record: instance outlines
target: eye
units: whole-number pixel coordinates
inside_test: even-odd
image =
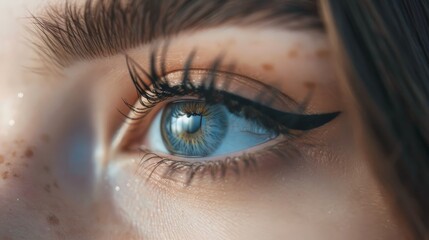
[[[241,113],[232,113],[224,106],[220,104],[208,104],[204,101],[194,99],[175,101],[168,104],[160,111],[149,129],[148,133],[144,142],[148,143],[148,148],[154,151],[169,154],[190,158],[214,157],[228,154],[244,150],[261,144],[276,138],[279,135],[274,131],[267,129],[254,120],[246,119]],[[150,141],[153,140],[160,139],[157,141]]]
[[[304,106],[270,86],[265,85],[260,81],[219,69],[220,61],[214,61],[212,68],[202,69],[191,69],[193,54],[192,52],[182,69],[167,73],[163,64],[165,60],[162,56],[160,70],[155,62],[155,54],[150,57],[150,73],[142,68],[133,59],[126,57],[129,73],[139,95],[136,104],[127,104],[132,111],[126,116],[137,124],[131,124],[127,131],[121,132],[129,135],[122,145],[134,153],[138,148],[141,159],[139,168],[150,178],[154,173],[180,181],[185,180],[185,184],[189,184],[198,175],[202,178],[208,176],[214,179],[225,176],[230,169],[234,174],[257,164],[272,153],[272,161],[299,153],[294,141],[303,133],[322,126],[336,118],[340,112],[324,113],[307,113]]]

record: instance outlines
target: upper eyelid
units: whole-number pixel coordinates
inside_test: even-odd
[[[321,28],[322,24],[318,17],[317,8],[315,1],[303,1],[289,0],[279,5],[277,1],[250,1],[244,0],[214,1],[209,5],[206,0],[194,0],[182,5],[178,4],[170,4],[172,1],[148,0],[131,0],[121,5],[119,0],[108,1],[104,0],[93,1],[87,0],[86,4],[79,6],[67,3],[58,7],[50,7],[42,17],[34,16],[35,32],[39,37],[35,43],[42,58],[58,67],[65,67],[77,60],[86,60],[113,55],[134,47],[151,42],[154,38],[166,38],[174,34],[190,29],[194,30],[207,28],[229,23],[254,25],[263,22],[269,22],[279,26]],[[263,13],[260,18],[251,18],[258,13]],[[306,18],[310,21],[298,21]],[[116,18],[112,17],[112,13],[116,14]],[[155,31],[155,29],[162,29],[162,31]],[[246,9],[243,5],[249,6]],[[147,15],[156,17],[146,17]]]
[[[181,79],[179,84],[180,88],[176,89],[171,86],[169,76],[162,61],[166,61],[166,54],[168,50],[168,42],[162,49],[161,67],[161,73],[159,73],[155,57],[158,51],[156,48],[150,55],[150,71],[147,71],[131,58],[126,55],[126,60],[130,76],[140,96],[139,101],[145,108],[133,108],[131,104],[127,104],[134,113],[135,111],[144,113],[138,119],[144,118],[148,110],[157,104],[165,96],[169,97],[174,96],[185,96],[191,93],[201,94],[207,102],[224,104],[231,103],[230,100],[235,100],[239,101],[242,107],[249,107],[262,112],[270,118],[271,124],[275,121],[283,131],[289,131],[289,129],[302,130],[309,130],[321,126],[337,117],[341,112],[335,112],[316,114],[304,114],[307,102],[299,104],[292,99],[278,91],[272,92],[273,88],[258,81],[245,77],[248,81],[252,81],[259,86],[258,90],[260,93],[265,92],[271,92],[270,102],[281,97],[288,103],[293,105],[296,109],[297,113],[279,111],[255,100],[229,92],[231,89],[225,86],[225,82],[229,85],[233,79],[228,77],[221,85],[223,89],[219,91],[218,86],[218,73],[237,75],[230,72],[218,72],[220,66],[222,61],[222,55],[214,60],[211,68],[203,70],[205,73],[201,75],[196,74],[201,78],[199,83],[190,81],[195,79],[191,78],[193,69],[192,66],[196,51],[191,51],[185,63],[182,76],[174,77]],[[147,84],[144,79],[140,75],[141,73],[151,81]],[[147,105],[140,101],[143,97],[148,100]],[[264,125],[269,128],[268,122]],[[176,72],[170,72],[171,75]]]

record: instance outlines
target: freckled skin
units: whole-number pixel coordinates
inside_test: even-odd
[[[272,71],[274,68],[272,64],[271,64],[266,63],[262,65],[262,69],[266,71]]]
[[[60,224],[60,220],[56,216],[52,214],[53,215],[49,215],[47,218],[48,223],[53,226],[59,225]]]
[[[315,52],[315,56],[320,59],[326,58],[330,56],[330,51],[326,49],[320,49]]]
[[[25,152],[25,157],[29,158],[33,157],[34,153],[31,149],[27,149]]]
[[[305,82],[304,85],[308,90],[313,90],[316,86],[317,85],[313,82]]]
[[[299,55],[299,51],[296,49],[292,49],[288,51],[287,56],[292,59],[295,58],[297,58]]]
[[[28,150],[25,146],[15,147],[15,151],[20,154],[13,158],[10,153],[5,153],[8,149],[0,149],[4,161],[10,161],[11,165],[0,164],[0,189],[8,194],[0,196],[0,239],[17,239],[14,237],[29,233],[25,239],[92,239],[131,239],[138,239],[126,229],[126,234],[120,229],[115,230],[115,235],[105,231],[106,226],[124,226],[118,222],[121,221],[107,210],[110,208],[107,203],[97,201],[84,207],[79,203],[70,202],[67,198],[67,194],[63,191],[57,181],[57,173],[49,167],[55,159],[36,157],[43,155],[42,150],[50,148],[50,144],[42,141],[42,143],[36,141],[32,143],[33,147],[32,154],[25,154]],[[15,219],[19,216],[19,221],[7,221],[4,219]],[[11,207],[16,210],[9,212],[3,212]],[[3,147],[12,145],[4,142]],[[40,222],[36,219],[45,219]],[[28,139],[28,143],[33,142]],[[32,236],[39,236],[34,238]]]
[[[6,171],[2,173],[2,179],[4,180],[8,179],[9,175],[9,173],[10,172]]]

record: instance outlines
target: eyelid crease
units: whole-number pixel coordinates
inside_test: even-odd
[[[294,29],[322,29],[323,25],[320,19],[316,1],[312,0],[290,0],[282,2],[277,1],[243,0],[210,1],[202,0],[193,0],[189,1],[181,0],[172,1],[166,0],[130,0],[125,2],[120,0],[86,0],[85,4],[81,6],[66,1],[66,3],[50,7],[40,16],[32,16],[34,28],[33,32],[40,38],[33,43],[42,60],[58,68],[69,66],[73,61],[87,60],[114,55],[123,52],[128,49],[152,42],[154,39],[165,38],[187,30],[200,30],[227,24],[240,26],[264,23],[277,26],[284,26]]]

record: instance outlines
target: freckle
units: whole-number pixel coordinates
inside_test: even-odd
[[[16,157],[17,154],[16,151],[13,151],[12,153],[12,157]]]
[[[54,187],[58,189],[59,189],[59,186],[56,180],[55,182],[54,180],[53,185]]]
[[[51,186],[48,184],[47,183],[44,187],[44,190],[48,193],[52,192],[51,191]]]
[[[1,154],[0,157],[0,164],[3,164],[4,162],[5,161],[3,156]]]
[[[29,165],[26,163],[22,164],[24,165],[24,167],[28,168]]]
[[[50,225],[55,226],[59,225],[60,223],[60,221],[57,216],[56,216],[52,214],[52,215],[47,216],[47,221]]]
[[[25,152],[25,156],[28,158],[34,157],[33,156],[34,154],[32,150],[31,149],[27,149]]]
[[[270,71],[274,69],[274,67],[270,64],[262,64],[262,68],[266,71]]]
[[[298,51],[295,49],[291,49],[288,53],[288,57],[290,58],[294,58],[298,57]]]
[[[13,164],[11,162],[7,162],[6,165],[7,166],[11,166]]]
[[[331,53],[327,50],[325,49],[321,49],[317,51],[316,52],[316,56],[319,58],[325,58],[329,56],[330,54]]]
[[[19,178],[19,175],[15,173],[14,172],[13,177],[18,178]]]
[[[2,173],[2,177],[5,181],[9,176],[9,173],[10,172],[6,171]]]
[[[315,88],[316,84],[313,82],[305,82],[304,85],[307,89],[311,90]]]

